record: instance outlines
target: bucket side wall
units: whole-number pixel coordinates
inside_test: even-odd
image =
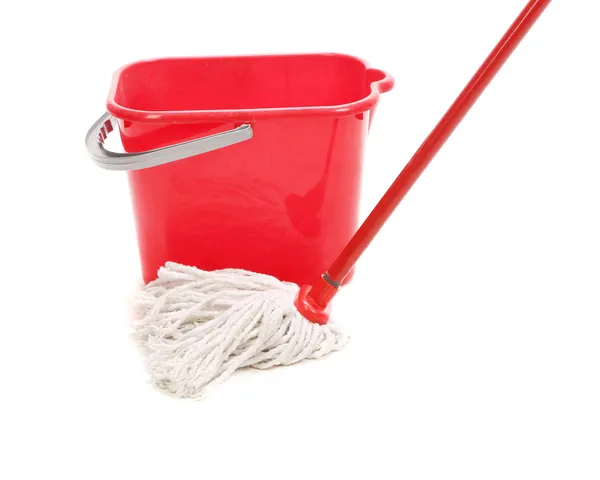
[[[363,154],[370,120],[370,111],[359,115],[336,118],[283,118],[263,119],[253,122],[254,138],[239,144],[173,163],[128,173],[137,231],[144,282],[154,280],[159,267],[167,261],[175,261],[204,269],[239,268],[272,275],[280,279],[301,284],[314,282],[333,260],[357,228]],[[233,128],[240,123],[169,125],[134,123],[120,120],[121,137],[125,150],[131,152],[151,149]]]

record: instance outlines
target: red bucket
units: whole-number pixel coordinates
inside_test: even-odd
[[[108,112],[89,130],[86,144],[93,159],[103,168],[128,171],[144,281],[150,282],[167,260],[206,269],[237,268],[273,275],[282,280],[309,285],[327,268],[357,229],[360,180],[365,142],[379,94],[392,89],[393,79],[381,70],[370,68],[358,58],[336,54],[291,55],[160,59],[129,64],[115,73],[107,104]],[[126,155],[104,150],[103,142],[116,119]]]

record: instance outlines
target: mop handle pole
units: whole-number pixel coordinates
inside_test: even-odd
[[[522,11],[449,109],[422,144],[384,195],[324,275],[321,280],[315,284],[308,295],[314,303],[322,307],[328,305],[341,283],[384,224],[455,129],[548,5],[551,0],[531,0]]]

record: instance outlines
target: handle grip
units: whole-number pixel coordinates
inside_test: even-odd
[[[104,146],[104,142],[109,134],[114,130],[116,119],[108,113],[104,113],[92,126],[87,133],[85,139],[88,154],[99,167],[109,170],[126,171],[137,170],[161,165],[229,146],[252,138],[253,134],[251,125],[244,124],[234,129],[224,132],[174,145],[138,153],[120,153],[107,150]]]

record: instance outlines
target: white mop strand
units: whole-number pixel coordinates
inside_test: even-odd
[[[146,349],[149,372],[153,383],[179,397],[199,398],[205,394],[208,387],[212,387],[226,379],[238,368],[251,367],[262,369],[291,364],[307,359],[316,359],[344,347],[349,338],[335,324],[319,325],[306,320],[298,312],[292,304],[299,287],[270,276],[241,270],[229,269],[209,272],[170,262],[159,270],[158,278],[143,289],[138,298],[139,317],[134,323],[135,336]]]

